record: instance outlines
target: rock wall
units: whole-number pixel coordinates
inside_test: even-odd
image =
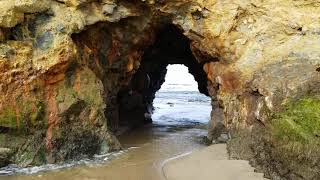
[[[258,149],[267,145],[277,153],[277,137],[270,136],[271,140],[256,141],[253,137],[268,137],[273,128],[274,115],[281,114],[290,103],[294,103],[306,97],[316,98],[320,90],[320,42],[319,33],[320,3],[313,0],[299,0],[295,1],[283,0],[232,0],[155,1],[63,0],[24,0],[20,1],[1,0],[0,7],[0,146],[14,152],[10,160],[21,165],[63,161],[121,148],[112,134],[119,128],[119,113],[118,91],[129,85],[132,77],[142,65],[145,58],[156,41],[162,29],[168,26],[174,26],[180,30],[188,40],[192,54],[207,75],[207,83],[203,83],[204,79],[201,75],[198,80],[202,84],[200,91],[205,92],[204,84],[208,84],[208,92],[213,100],[210,138],[214,138],[221,126],[226,126],[239,141],[255,142],[264,142],[264,146],[258,143],[250,145],[253,154],[265,153],[273,157],[275,154]],[[310,179],[319,176],[313,168],[312,176],[305,176],[309,171],[296,175],[296,167],[286,166],[286,178],[295,177]],[[278,167],[261,169],[270,174],[284,175],[277,171]],[[161,74],[156,78],[160,83],[165,70],[161,70]],[[257,164],[263,165],[266,160],[262,158]],[[282,162],[281,157],[274,161]]]

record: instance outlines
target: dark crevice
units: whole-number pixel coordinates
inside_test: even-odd
[[[253,90],[250,94],[257,97],[262,97],[263,96],[259,91],[259,89],[255,89],[257,90]]]

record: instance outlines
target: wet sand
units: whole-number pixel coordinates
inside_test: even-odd
[[[152,125],[132,131],[120,136],[120,140],[123,144],[125,148],[130,148],[129,150],[111,160],[101,164],[90,164],[57,170],[27,175],[0,176],[0,180],[75,180],[127,180],[165,180],[162,169],[163,164],[167,159],[205,147],[201,142],[201,137],[206,134],[206,130],[201,127],[198,128],[188,127],[167,126]]]

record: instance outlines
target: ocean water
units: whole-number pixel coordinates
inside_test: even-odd
[[[197,91],[189,91],[185,90],[179,91],[162,90],[156,93],[156,97],[154,101],[154,106],[155,110],[153,116],[152,115],[154,124],[171,125],[178,125],[183,126],[181,125],[196,124],[206,124],[210,118],[210,113],[211,109],[210,102],[211,104],[211,99],[202,94]]]

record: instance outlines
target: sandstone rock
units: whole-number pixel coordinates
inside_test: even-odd
[[[114,13],[115,9],[117,6],[117,5],[113,3],[111,4],[112,3],[103,5],[102,9],[104,14],[106,15],[110,15]]]
[[[250,132],[259,129],[266,130],[271,121],[273,113],[282,111],[287,102],[296,101],[302,97],[320,94],[320,75],[319,70],[320,58],[320,25],[319,21],[320,13],[319,3],[315,1],[258,1],[240,0],[230,1],[214,0],[204,1],[199,0],[187,1],[153,1],[129,2],[82,0],[27,0],[17,1],[1,0],[0,8],[0,126],[22,134],[26,138],[16,143],[14,148],[23,150],[22,146],[29,137],[39,136],[39,142],[49,142],[42,147],[47,151],[36,152],[49,152],[44,156],[55,161],[63,161],[69,158],[78,158],[71,150],[79,147],[78,155],[91,155],[101,150],[101,144],[108,143],[108,149],[116,149],[120,147],[108,129],[118,130],[119,122],[119,112],[118,91],[127,89],[135,72],[140,68],[149,69],[154,78],[154,84],[148,95],[148,107],[152,106],[153,95],[160,87],[166,74],[165,67],[168,63],[181,63],[186,64],[199,83],[200,92],[211,95],[213,102],[213,111],[210,123],[215,130],[209,136],[221,130],[217,125],[236,131],[240,129]],[[85,139],[93,142],[90,150],[82,145]],[[167,40],[169,45],[157,44],[160,39]],[[30,144],[31,148],[19,154],[27,153],[37,147]],[[167,35],[161,35],[163,29],[168,30]],[[62,142],[69,142],[71,146],[64,146]],[[171,26],[177,28],[173,32],[169,31]],[[54,139],[61,143],[54,144]],[[70,131],[70,139],[66,138]]]
[[[16,9],[22,12],[27,13],[34,13],[43,11],[48,9],[50,4],[50,1],[46,0],[15,0],[15,5]]]
[[[217,142],[220,143],[226,143],[229,139],[230,138],[228,134],[221,134],[220,137],[217,138]]]
[[[74,7],[78,6],[83,3],[89,2],[91,0],[57,0],[64,3],[68,5],[69,6],[76,6]]]
[[[23,22],[24,18],[24,13],[17,10],[15,7],[14,1],[6,0],[0,2],[0,27],[10,28],[15,26],[19,23]]]

